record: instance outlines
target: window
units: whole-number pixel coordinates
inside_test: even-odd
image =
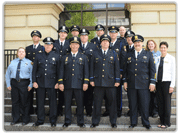
[[[91,34],[89,36],[90,39],[94,38],[96,36],[95,27],[98,24],[102,24],[105,28],[105,33],[109,34],[108,33],[108,27],[112,25],[117,25],[115,26],[119,27],[122,25],[126,27],[126,29],[130,29],[130,24],[129,13],[125,8],[125,4],[123,3],[78,3],[63,3],[63,4],[65,7],[64,12],[61,12],[59,16],[60,17],[59,26],[64,25],[65,25],[70,28],[73,25],[77,25],[81,27],[79,28],[85,28],[89,30]]]

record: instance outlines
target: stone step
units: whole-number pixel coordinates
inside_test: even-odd
[[[95,128],[90,128],[90,124],[86,124],[86,128],[81,128],[75,124],[70,125],[68,128],[63,128],[61,123],[57,123],[56,127],[51,127],[50,123],[46,123],[38,127],[32,127],[33,123],[30,123],[24,126],[21,125],[21,123],[11,126],[10,127],[10,122],[5,122],[4,125],[4,130],[9,131],[175,131],[176,129],[176,125],[170,125],[172,126],[166,129],[161,129],[156,126],[158,125],[152,125],[151,124],[152,128],[151,130],[147,130],[146,128],[142,127],[142,125],[138,125],[137,127],[133,128],[134,129],[129,128],[129,125],[117,125],[117,128],[111,128],[111,126],[109,125],[101,125],[101,124]]]
[[[12,105],[4,105],[4,113],[11,113],[12,111]],[[123,106],[122,109],[122,114],[126,113],[127,112],[129,108],[127,106]],[[176,107],[171,107],[171,115],[176,115]],[[77,106],[71,106],[72,110],[72,113],[75,113],[76,109]],[[45,105],[45,112],[46,114],[49,110],[49,106],[47,105]],[[105,111],[105,106],[102,106],[101,111],[103,114]],[[85,114],[85,110],[84,108],[84,112]],[[34,107],[36,106],[34,105],[33,105]],[[63,107],[64,109],[64,106]]]
[[[117,118],[117,125],[129,125],[130,123],[130,117],[129,117],[122,116]],[[155,118],[149,117],[150,124],[154,125],[158,125],[160,122],[159,116],[158,118]],[[4,116],[4,122],[11,122],[12,120],[12,118],[11,113],[5,113]],[[101,117],[100,124],[109,124],[110,126],[109,117],[109,116],[105,117]],[[85,114],[84,117],[85,124],[91,124],[92,122],[92,117],[87,117]],[[58,116],[57,121],[57,123],[64,123],[65,115],[61,116]],[[37,120],[37,115],[35,114],[31,115],[30,116],[30,122],[36,122]],[[176,123],[176,117],[177,116],[173,115],[171,117],[171,125],[175,125]],[[77,122],[77,117],[73,115],[72,116],[72,124],[76,124]],[[46,116],[45,119],[45,123],[49,123],[49,116]],[[141,117],[138,117],[138,123],[141,124]]]
[[[5,98],[4,100],[4,104],[7,105],[11,105],[12,103],[11,98]],[[122,99],[122,105],[124,106],[128,106],[128,99]],[[173,99],[172,97],[171,102],[171,106],[176,106],[176,99]],[[49,105],[49,99],[47,98],[45,98],[45,105]],[[76,102],[74,97],[72,100],[72,105],[76,105]],[[33,103],[35,106],[36,104],[36,98],[32,99],[34,100]],[[103,107],[105,105],[105,101],[103,99],[103,105],[102,103]],[[58,97],[57,99],[57,104],[58,102]]]

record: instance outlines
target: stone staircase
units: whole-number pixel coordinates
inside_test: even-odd
[[[128,103],[127,94],[124,90],[122,95],[123,101],[122,117],[117,118],[117,128],[111,128],[111,125],[109,121],[109,117],[101,117],[100,125],[95,128],[90,128],[91,122],[92,117],[88,117],[84,114],[85,125],[86,123],[86,128],[80,128],[76,123],[76,116],[74,116],[75,111],[76,107],[74,98],[72,104],[72,115],[73,113],[72,121],[72,125],[71,125],[67,128],[62,128],[62,126],[64,122],[64,115],[62,116],[58,116],[57,121],[57,126],[53,128],[50,125],[48,116],[46,116],[44,125],[42,125],[38,127],[32,127],[33,123],[35,122],[37,118],[36,114],[31,115],[31,119],[30,123],[24,126],[23,126],[19,123],[13,126],[9,125],[12,120],[11,113],[12,108],[11,103],[11,93],[5,89],[4,94],[4,130],[9,131],[175,131],[176,129],[176,89],[172,95],[172,102],[171,107],[172,105],[171,111],[172,115],[171,116],[171,127],[164,129],[157,128],[157,125],[160,123],[159,118],[153,118],[151,117],[149,118],[152,129],[148,130],[143,127],[142,126],[141,121],[141,117],[138,118],[138,125],[134,129],[130,129],[129,127],[130,123],[130,119],[129,117],[125,117],[124,115],[128,110]],[[46,98],[45,105],[45,112],[47,113],[49,109],[48,103],[48,98]],[[102,113],[106,110],[105,109],[104,102],[103,100]],[[35,105],[36,98],[34,98],[34,103]]]

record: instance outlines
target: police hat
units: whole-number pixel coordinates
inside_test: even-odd
[[[80,27],[76,25],[72,25],[74,26],[71,26],[70,30],[71,32],[74,31],[78,31],[79,32],[80,31]]]
[[[80,35],[89,35],[90,33],[88,30],[83,28],[83,29],[80,30]]]
[[[66,32],[68,35],[69,31],[68,27],[64,26],[61,26],[57,32],[59,33],[62,32]]]
[[[125,38],[134,36],[136,34],[132,31],[128,30],[127,32],[126,30],[125,37]]]
[[[133,43],[138,41],[143,42],[144,40],[144,38],[140,35],[136,35],[131,38],[133,39],[131,39]]]
[[[100,42],[102,42],[104,40],[108,40],[110,44],[111,40],[111,39],[109,35],[105,34],[103,34],[100,38]]]
[[[31,33],[31,37],[33,37],[35,35],[41,38],[42,37],[41,33],[37,30],[33,30]]]
[[[81,44],[81,42],[80,38],[75,36],[76,37],[71,37],[69,40],[70,45],[72,43],[76,43]]]
[[[50,45],[54,43],[54,39],[50,37],[46,37],[43,41],[45,44]]]
[[[104,26],[103,26],[100,24],[99,24],[95,26],[95,30],[97,31],[102,30],[104,31],[105,30]]]
[[[119,30],[120,29],[115,26],[110,26],[108,29],[109,32],[113,33],[117,33]]]

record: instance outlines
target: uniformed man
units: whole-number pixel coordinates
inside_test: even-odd
[[[105,29],[104,26],[103,26],[100,24],[99,24],[95,26],[95,30],[96,30],[97,37],[95,37],[90,41],[95,44],[98,49],[100,49],[101,48],[100,43],[100,38],[104,33]]]
[[[33,67],[33,73],[32,77],[33,83],[33,87],[37,89],[38,99],[37,97],[38,103],[38,108],[37,121],[32,125],[34,126],[38,126],[43,124],[45,119],[45,114],[44,103],[46,95],[46,91],[47,93],[49,98],[50,112],[49,119],[52,127],[55,127],[56,125],[57,113],[57,104],[56,95],[57,91],[54,89],[58,89],[59,67],[60,69],[60,59],[59,55],[52,51],[54,41],[51,37],[47,37],[42,41],[45,43],[44,48],[45,46],[45,50],[44,52],[40,51],[39,52],[36,56]]]
[[[22,118],[21,118],[23,126],[29,123],[30,119],[29,111],[30,105],[29,91],[32,89],[32,72],[33,66],[32,68],[32,63],[29,59],[25,58],[26,53],[24,48],[20,47],[17,51],[17,56],[19,57],[15,59],[11,61],[11,62],[7,69],[5,77],[6,77],[6,82],[7,88],[10,92],[11,90],[12,109],[12,116],[13,120],[11,123],[11,125],[13,125],[19,122],[20,117],[22,114]]]
[[[24,49],[26,49],[26,58],[27,58],[32,61],[32,65],[35,59],[36,54],[40,51],[44,51],[44,47],[42,45],[41,46],[39,42],[42,36],[40,32],[37,30],[33,30],[31,33],[32,41],[33,39],[33,44],[28,46]],[[33,101],[34,93],[33,95],[34,91],[34,88],[32,88],[32,90],[30,92],[30,114],[34,114]],[[37,92],[36,94],[36,99],[37,97]],[[37,104],[37,99],[36,101],[36,106]],[[35,111],[37,112],[37,107]]]
[[[101,108],[102,102],[104,95],[106,95],[108,102],[110,117],[110,121],[112,128],[113,128],[117,127],[116,122],[117,118],[117,114],[116,95],[116,86],[117,88],[120,84],[120,74],[119,59],[117,53],[111,49],[109,49],[109,45],[111,41],[111,39],[109,35],[103,34],[100,38],[102,48],[95,52],[92,57],[90,65],[90,83],[94,88],[94,99],[92,120],[92,124],[90,127],[92,128],[98,126],[99,124],[100,119],[101,115]]]
[[[71,123],[72,116],[71,111],[71,104],[73,93],[75,96],[75,97],[77,105],[77,125],[81,127],[85,127],[84,120],[84,116],[83,97],[83,91],[86,91],[88,87],[89,79],[89,71],[88,60],[86,56],[78,51],[78,50],[80,46],[81,42],[79,37],[73,37],[69,39],[70,43],[71,53],[68,54],[63,57],[61,62],[60,73],[59,85],[59,89],[62,91],[64,91],[65,105],[65,122],[62,127],[68,127]]]
[[[80,34],[81,44],[79,49],[79,53],[80,52],[86,55],[88,58],[89,64],[94,51],[97,49],[93,43],[88,42],[88,35],[90,34],[88,30],[83,28],[83,29],[80,30]],[[87,116],[91,116],[92,115],[92,111],[93,95],[93,89],[94,89],[89,83],[88,90],[87,89],[84,93],[84,105],[86,110]]]
[[[143,49],[142,48],[143,43],[144,39],[141,35],[136,35],[132,37],[132,40],[134,44],[135,50],[126,54],[126,62],[124,68],[124,89],[128,91],[128,95],[130,106],[130,119],[131,123],[130,128],[134,128],[137,124],[138,118],[138,111],[137,106],[138,108],[138,102],[140,109],[142,122],[143,126],[150,130],[151,127],[149,121],[149,108],[150,96],[150,92],[154,91],[155,87],[155,73],[156,73],[154,60],[153,59],[152,53]]]
[[[59,35],[59,39],[54,41],[53,46],[54,46],[53,49],[60,57],[60,58],[70,52],[69,42],[70,41],[66,40],[67,34],[68,36],[69,31],[68,27],[64,26],[61,26],[58,31],[57,31]],[[58,90],[57,89],[58,93],[58,102],[57,115],[58,115],[62,116],[63,114],[64,97],[64,93],[62,91]]]
[[[78,37],[80,31],[80,27],[76,25],[74,25],[70,27],[70,30],[73,37]]]
[[[127,32],[126,30],[125,36],[126,40],[128,44],[129,45],[126,45],[127,52],[130,52],[134,50],[134,45],[131,39],[132,39],[132,37],[136,34],[132,31],[128,30]]]

